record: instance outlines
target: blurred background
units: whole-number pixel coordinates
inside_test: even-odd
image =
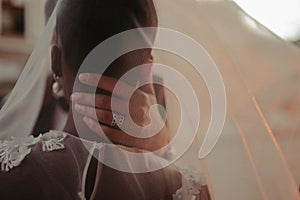
[[[44,1],[42,0],[0,0],[0,98],[1,98],[10,91],[22,70],[24,65],[34,46],[43,29],[44,23],[43,7]]]

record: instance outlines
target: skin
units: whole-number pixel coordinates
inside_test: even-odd
[[[155,136],[148,138],[139,138],[133,137],[116,128],[110,126],[112,119],[112,114],[110,104],[111,96],[90,94],[85,92],[88,85],[112,92],[114,84],[119,80],[108,77],[103,77],[98,84],[95,80],[98,75],[92,74],[82,74],[80,77],[76,77],[71,67],[67,65],[64,59],[64,52],[62,51],[60,37],[57,35],[57,39],[52,48],[51,56],[53,73],[60,77],[59,81],[64,91],[66,99],[69,99],[69,103],[71,105],[68,115],[68,119],[64,131],[79,136],[77,130],[84,134],[86,139],[92,139],[95,134],[105,139],[104,134],[112,142],[118,144],[142,149],[150,151],[158,150],[168,144],[169,136],[169,132],[166,124]],[[149,110],[152,105],[156,104],[156,99],[153,84],[139,89],[137,89],[129,101],[130,109],[130,114],[133,119],[133,121],[142,126],[148,125],[150,121],[149,116]],[[115,112],[120,113],[124,113],[123,106],[125,102],[119,101],[120,105]],[[161,117],[157,117],[153,123],[162,123]],[[76,78],[79,78],[82,84],[78,84],[74,85]],[[94,108],[98,116],[91,114]],[[158,154],[163,154],[165,150],[163,150]],[[99,122],[105,123],[100,126]],[[127,88],[132,86],[126,85]],[[75,92],[73,95],[73,87]]]
[[[125,118],[123,126],[130,126],[125,119],[128,117],[124,109],[129,101],[129,111],[133,121],[138,125],[143,127],[148,125],[151,121],[149,114],[150,106],[157,104],[155,93],[153,89],[145,88],[137,89],[135,91],[130,99],[126,99],[125,97],[128,91],[136,89],[124,82],[121,82],[122,92],[115,94],[124,98],[113,97],[99,94],[95,95],[86,93],[76,93],[72,94],[71,99],[75,105],[74,107],[76,111],[81,114],[86,125],[94,132],[102,136],[105,134],[108,138],[114,142],[128,146],[132,146],[151,151],[159,149],[167,144],[168,144],[169,134],[167,126],[165,124],[161,131],[154,136],[147,139],[139,139],[130,136],[121,130],[109,126],[112,120],[111,101],[117,102],[114,112],[119,113],[125,116]],[[79,80],[84,84],[111,92],[113,92],[114,87],[119,80],[117,79],[104,76],[98,84],[99,75],[95,74],[81,74]],[[157,110],[156,116],[152,123],[159,125],[164,122]],[[100,126],[105,132],[101,131],[98,121],[102,124],[108,124]]]

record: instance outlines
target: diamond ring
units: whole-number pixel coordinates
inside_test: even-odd
[[[123,115],[119,114],[113,113],[113,117],[112,121],[111,126],[116,127],[117,125],[120,129],[121,128],[124,122],[125,117]]]

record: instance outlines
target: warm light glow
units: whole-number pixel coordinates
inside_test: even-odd
[[[280,37],[291,41],[295,41],[300,39],[300,0],[234,0],[240,7],[259,22],[265,26]]]

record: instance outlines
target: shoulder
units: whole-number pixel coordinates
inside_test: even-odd
[[[1,188],[0,199],[19,199],[25,197],[31,199],[76,199],[75,196],[78,197],[78,189],[82,174],[79,173],[83,171],[84,166],[77,160],[86,160],[88,155],[87,149],[84,152],[84,147],[78,139],[68,136],[66,133],[57,131],[52,131],[36,138],[32,137],[14,138],[10,140],[0,141],[0,163],[1,167],[0,176],[0,182]],[[74,195],[73,193],[69,191],[74,191]]]

